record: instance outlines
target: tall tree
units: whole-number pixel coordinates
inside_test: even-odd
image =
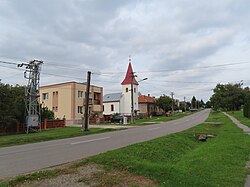
[[[194,108],[192,109],[197,108],[197,105],[195,95],[194,97],[193,95],[191,102],[191,108]]]
[[[158,106],[166,112],[170,110],[171,110],[172,100],[169,96],[163,95],[161,96],[157,99],[156,104]]]
[[[18,122],[22,123],[24,120],[25,105],[24,102],[24,94],[25,90],[23,86],[16,85],[16,86],[0,83],[0,126],[4,128],[8,126],[14,125]]]
[[[229,84],[222,85],[224,84],[217,84],[217,86],[213,89],[214,93],[210,99],[213,107],[216,110],[220,109],[225,110],[239,110],[244,103],[244,99],[246,95],[244,90],[241,88],[242,84],[233,84],[229,83]]]

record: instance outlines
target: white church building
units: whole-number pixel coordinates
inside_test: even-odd
[[[131,96],[133,90],[133,105],[134,111],[138,111],[139,107],[138,100],[139,94],[138,89],[138,85],[139,85],[135,78],[132,67],[131,63],[129,61],[129,63],[126,75],[124,79],[121,83],[122,87],[122,92],[117,93],[113,93],[104,95],[103,100],[103,104],[104,110],[103,114],[106,115],[110,115],[118,113],[119,114],[125,116],[131,116],[131,110],[132,104],[131,100],[132,100]]]

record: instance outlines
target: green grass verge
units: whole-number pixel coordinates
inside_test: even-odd
[[[98,133],[108,132],[109,131],[113,131],[113,129],[108,129],[92,128],[88,130],[90,131],[82,131],[80,127],[66,127],[62,128],[59,128],[43,130],[40,132],[34,132],[27,134],[4,135],[0,135],[0,147],[3,147],[17,145],[32,143],[45,141],[59,139],[74,137]]]
[[[95,156],[83,161],[83,164],[87,162],[92,162],[103,165],[108,169],[126,170],[136,175],[141,175],[157,181],[160,186],[205,186],[220,186],[231,187],[244,186],[245,177],[247,172],[245,166],[246,162],[249,158],[250,148],[250,136],[243,134],[242,130],[237,127],[225,116],[221,113],[212,113],[209,120],[210,122],[215,116],[218,121],[225,123],[221,125],[201,124],[189,130],[163,137],[150,141],[133,145],[120,149]],[[197,141],[193,134],[203,134],[201,133],[215,135],[215,137],[210,139],[206,142]]]
[[[243,124],[249,127],[250,127],[250,118],[247,118],[243,116],[243,111],[232,111],[227,113],[231,115],[234,117]]]

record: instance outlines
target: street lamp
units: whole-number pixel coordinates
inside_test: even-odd
[[[148,78],[147,77],[143,79],[136,82],[141,82],[147,80]]]

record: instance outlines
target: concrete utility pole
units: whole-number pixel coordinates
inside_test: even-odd
[[[186,97],[184,97],[184,112],[186,112]]]
[[[172,115],[174,112],[174,97],[173,99],[174,94],[175,93],[171,92],[172,104]]]
[[[86,86],[85,99],[85,106],[84,121],[84,131],[88,131],[89,117],[89,99],[90,87],[91,73],[89,70],[87,73],[87,82]]]
[[[131,123],[135,122],[134,121],[134,91],[133,82],[135,76],[133,71],[131,74]]]

